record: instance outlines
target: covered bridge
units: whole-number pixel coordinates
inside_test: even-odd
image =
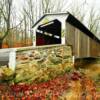
[[[53,37],[55,33],[53,32],[52,32],[54,29],[56,33],[59,33],[55,35],[62,36],[62,34],[64,34],[65,40],[65,45],[70,45],[72,46],[73,54],[76,57],[92,57],[90,56],[96,57],[100,56],[100,39],[93,34],[93,33],[89,31],[89,29],[84,26],[86,25],[84,25],[76,18],[71,14],[68,12],[69,13],[64,13],[50,14],[46,14],[39,19],[33,26],[34,34],[36,37],[36,46],[38,46],[39,42],[38,40],[39,36],[43,38],[46,36],[44,35],[48,35],[48,39],[45,39],[44,43],[41,44],[43,45],[47,45],[48,40],[49,42],[49,46],[50,44],[50,43],[53,44],[57,44],[59,43],[60,45],[60,42],[56,43],[57,42],[53,43],[50,42],[49,38],[49,37],[51,38],[55,38]],[[53,25],[52,21],[54,21],[55,20],[59,20],[57,21],[61,22],[61,30],[57,25]],[[48,27],[48,30],[52,29],[51,30],[51,34],[50,31],[49,32],[48,34],[47,29]],[[50,24],[53,27],[51,28],[50,26],[50,29],[49,28]],[[57,30],[60,29],[60,31]],[[60,33],[61,35],[58,34]]]

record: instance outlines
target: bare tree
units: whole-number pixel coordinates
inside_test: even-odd
[[[90,30],[91,31],[95,34],[97,34],[100,27],[100,14],[96,12],[95,7],[93,5],[92,8],[91,8],[89,13],[89,17],[88,20],[89,18],[88,23],[88,27]]]
[[[0,1],[0,6],[1,4],[0,8],[0,12],[2,16],[2,18],[5,24],[3,25],[5,25],[5,29],[4,33],[2,37],[0,37],[0,48],[2,48],[2,45],[3,41],[9,33],[10,31],[10,22],[12,10],[12,0],[4,0]]]
[[[69,4],[69,0],[54,0],[56,1],[52,0],[41,0],[40,4],[41,2],[41,8],[42,6],[41,11],[42,9],[42,14],[49,13],[55,13],[66,12],[67,8],[68,10]],[[65,5],[66,3],[66,7]]]
[[[35,19],[33,18],[35,17],[34,10],[35,12],[34,7],[34,1],[32,0],[28,0],[24,2],[24,4],[22,14],[24,20],[23,27],[24,25],[23,29],[23,33],[22,38],[25,40],[25,44],[27,44],[27,40],[29,37],[31,41],[32,40],[32,36],[33,36],[31,31],[33,23],[34,23]]]
[[[26,6],[24,7],[24,11],[26,14],[26,16],[28,16],[32,24],[34,24],[34,22],[35,22],[42,16],[46,13],[55,13],[66,12],[67,8],[68,10],[69,5],[68,1],[69,3],[69,0],[54,0],[56,1],[52,0],[39,0],[37,3],[37,0],[33,1],[34,0],[27,0],[26,2]],[[66,7],[65,5],[66,3]]]
[[[85,16],[86,16],[86,12],[85,8],[87,4],[86,0],[84,0],[81,2],[78,0],[72,0],[72,3],[70,5],[70,10],[69,11],[82,22],[84,22]]]

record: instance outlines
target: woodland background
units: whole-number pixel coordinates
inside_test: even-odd
[[[90,8],[89,4],[88,6],[87,0],[82,0],[82,3],[81,0],[39,0],[23,0],[22,6],[20,3],[20,6],[15,3],[17,2],[13,0],[0,0],[0,48],[4,48],[17,47],[29,46],[32,45],[33,34],[32,29],[33,24],[44,14],[47,13],[52,13],[65,12],[69,11],[71,13],[83,23],[99,38],[100,38],[100,14],[99,10],[96,9],[96,5],[93,3]],[[19,11],[15,10],[19,7]],[[14,5],[16,4],[16,6]]]

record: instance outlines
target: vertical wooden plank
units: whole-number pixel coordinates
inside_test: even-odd
[[[100,44],[91,39],[90,47],[91,49],[90,50],[91,56],[100,56]]]
[[[68,23],[66,23],[66,32],[65,36],[66,42],[64,42],[68,45],[72,45],[73,49],[73,55],[77,57],[85,57],[96,56],[100,56],[100,44],[95,41],[88,36],[84,33],[82,32],[78,29],[72,26]]]
[[[79,42],[80,36],[80,31],[79,30],[75,28],[75,34],[74,32],[75,36],[75,53],[77,56],[78,58],[80,55],[80,40]]]
[[[66,29],[65,40],[65,44],[73,46],[72,47],[73,51],[73,55],[76,55],[75,50],[75,28],[68,23],[66,23]]]

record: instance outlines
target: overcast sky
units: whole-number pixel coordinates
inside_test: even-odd
[[[95,5],[97,9],[100,9],[100,0],[86,0],[86,1],[90,7],[91,6],[94,4],[94,7]],[[14,4],[18,7],[16,8],[21,8],[22,5],[24,1],[27,1],[25,0],[14,0]],[[83,0],[77,0],[80,1],[81,2]],[[68,1],[73,1],[71,0],[70,0]],[[36,0],[32,0],[34,1]],[[58,0],[54,0],[56,1]],[[65,0],[67,1],[69,0]],[[40,0],[38,0],[38,1],[39,1]],[[76,0],[75,0],[75,1],[76,1]]]

